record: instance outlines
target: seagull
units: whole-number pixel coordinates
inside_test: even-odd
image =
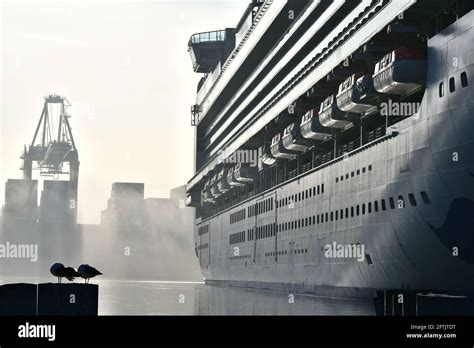
[[[93,267],[88,265],[89,264],[83,264],[79,266],[78,271],[81,277],[85,279],[85,283],[89,283],[89,279],[94,277],[97,275],[102,275],[102,273]]]
[[[56,263],[51,266],[50,271],[52,275],[58,277],[58,283],[61,283],[61,278],[64,277],[70,281],[73,281],[75,277],[77,277],[82,276],[72,267],[66,267],[61,263]]]

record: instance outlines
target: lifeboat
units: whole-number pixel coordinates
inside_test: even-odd
[[[253,183],[254,181],[257,177],[257,167],[253,167],[248,164],[237,163],[234,167],[233,172],[235,180],[240,183],[247,184]]]
[[[234,175],[234,170],[235,166],[231,168],[230,167],[227,173],[227,181],[229,185],[231,188],[236,187],[244,187],[245,185],[246,184],[238,181],[237,181]]]
[[[342,129],[346,127],[352,123],[348,119],[348,114],[338,108],[334,95],[332,95],[326,99],[321,103],[319,115],[319,119],[321,124],[325,127],[338,128]]]
[[[281,137],[281,133],[277,133],[273,138],[272,140],[271,149],[271,153],[274,158],[281,159],[290,159],[294,158],[297,154],[297,152],[292,150],[288,150],[283,146],[283,142]]]
[[[304,138],[309,139],[320,141],[325,141],[331,139],[332,136],[330,130],[322,125],[319,119],[318,114],[318,109],[312,109],[305,114],[302,118],[300,129],[301,133]]]
[[[311,140],[304,138],[301,134],[300,129],[300,125],[297,123],[292,123],[285,129],[284,134],[282,139],[284,147],[288,150],[301,151],[301,152],[307,150],[312,144]]]
[[[426,50],[422,48],[402,47],[393,51],[386,55],[376,64],[373,76],[373,83],[376,90],[381,93],[387,93],[399,95],[407,95],[418,89],[422,88],[426,82],[427,65],[426,62]]]
[[[270,166],[276,163],[276,159],[272,156],[270,151],[266,146],[262,148],[261,162],[266,165]]]
[[[220,171],[218,172],[217,177],[217,186],[219,191],[223,193],[225,193],[229,191],[230,190],[230,186],[228,182],[227,183],[227,178],[228,168],[226,167],[222,167]]]
[[[203,189],[201,193],[201,195],[203,203],[208,203],[213,204],[215,203],[215,199],[211,193],[210,188],[210,180],[208,180],[205,184]]]
[[[339,87],[339,91],[336,97],[337,106],[341,110],[348,113],[363,115],[371,112],[377,110],[377,106],[382,100],[385,97],[375,89],[373,83],[372,75],[357,73],[359,74],[354,74],[347,78]]]
[[[215,198],[219,198],[221,195],[222,197],[223,192],[220,191],[218,185],[218,174],[216,174],[211,178],[210,185],[210,191],[212,195]]]

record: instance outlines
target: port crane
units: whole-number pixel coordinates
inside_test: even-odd
[[[30,145],[25,147],[21,158],[23,162],[22,170],[24,179],[32,179],[32,175],[33,169],[40,169],[40,176],[47,176],[68,175],[73,187],[77,192],[77,187],[79,171],[79,161],[78,152],[74,140],[69,120],[70,116],[66,111],[70,104],[65,97],[57,95],[50,95],[44,98],[44,103],[41,115],[32,141]],[[50,105],[59,104],[59,120],[57,126],[54,125],[54,118],[50,110]],[[65,163],[69,164],[68,172],[64,168]],[[37,163],[37,167],[33,167],[33,163]]]

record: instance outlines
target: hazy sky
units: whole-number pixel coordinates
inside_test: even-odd
[[[0,0],[0,106],[0,204],[4,203],[4,183],[9,178],[21,178],[20,155],[24,145],[31,142],[41,112],[44,96],[54,93],[66,96],[73,105],[71,123],[81,162],[79,180],[79,223],[97,223],[109,197],[112,183],[118,181],[145,182],[146,197],[168,197],[170,189],[186,183],[193,175],[193,143],[194,131],[190,124],[190,107],[193,103],[199,75],[193,73],[187,49],[187,41],[192,33],[236,26],[249,0],[219,0],[81,1],[36,1]]]

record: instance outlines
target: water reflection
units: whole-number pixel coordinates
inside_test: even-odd
[[[375,315],[372,300],[352,300],[325,298],[295,294],[293,304],[288,294],[268,291],[210,286],[198,283],[156,282],[124,282],[102,281],[100,285],[100,300],[99,315],[106,315]]]
[[[92,279],[92,283],[99,284],[99,315],[375,315],[372,300],[355,300],[324,298],[309,295],[295,294],[293,304],[287,293],[258,290],[211,286],[196,282],[137,281],[118,281],[102,279]],[[29,283],[48,282],[56,282],[51,278],[2,277],[1,284],[23,282]]]

